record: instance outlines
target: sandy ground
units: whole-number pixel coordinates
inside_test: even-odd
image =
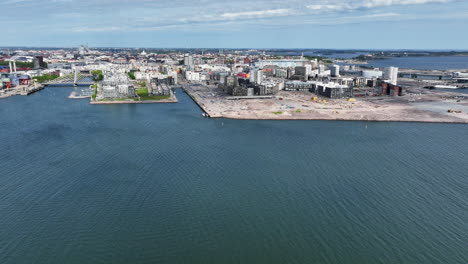
[[[401,97],[379,97],[357,98],[357,102],[349,102],[343,99],[331,100],[320,98],[317,102],[311,99],[316,95],[309,92],[291,92],[281,91],[272,99],[228,100],[222,91],[216,87],[184,85],[185,90],[192,96],[204,111],[212,117],[221,117],[239,119],[264,119],[279,120],[283,119],[302,120],[346,120],[427,122],[458,123],[468,123],[468,98],[456,98],[464,94],[456,93],[424,90],[416,91]],[[448,109],[462,110],[462,113],[449,113]]]

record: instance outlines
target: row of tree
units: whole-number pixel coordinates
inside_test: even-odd
[[[32,78],[35,80],[40,83],[44,83],[55,79],[59,77],[58,75],[52,74],[45,74],[45,75],[34,77]]]
[[[17,68],[32,68],[34,67],[34,63],[32,62],[18,62],[17,60],[16,64]],[[9,61],[0,61],[0,66],[7,66],[9,65]]]

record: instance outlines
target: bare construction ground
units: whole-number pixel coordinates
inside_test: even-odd
[[[221,117],[237,119],[260,119],[281,120],[285,119],[300,120],[338,120],[383,121],[428,122],[457,123],[468,123],[468,93],[465,97],[460,93],[436,91],[421,89],[416,89],[401,97],[394,97],[384,96],[378,97],[356,98],[356,102],[350,102],[344,99],[329,100],[325,98],[320,98],[316,101],[311,99],[317,95],[309,92],[291,92],[281,91],[272,99],[228,100],[223,91],[213,86],[204,86],[184,85],[185,89],[207,114],[211,117]],[[455,110],[451,114],[449,110]]]

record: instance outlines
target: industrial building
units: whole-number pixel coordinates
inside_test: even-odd
[[[384,69],[383,75],[383,79],[390,83],[394,85],[397,85],[398,77],[398,68],[394,67],[388,67]]]
[[[404,94],[403,88],[399,86],[395,85],[391,83],[385,82],[381,82],[380,85],[381,89],[381,93],[382,95],[399,96],[403,96]]]
[[[33,81],[29,75],[13,73],[9,74],[7,73],[3,73],[1,74],[0,75],[0,89],[11,88],[21,85],[31,85]]]

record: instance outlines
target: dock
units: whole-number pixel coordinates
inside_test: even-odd
[[[92,94],[82,94],[78,95],[74,90],[69,96],[68,98],[71,99],[82,99],[91,98],[92,96]]]
[[[5,98],[6,98],[17,95],[27,96],[41,90],[45,88],[45,86],[40,84],[35,86],[31,85],[21,85],[13,88],[3,89],[5,90],[0,90],[0,99]]]
[[[202,96],[194,90],[192,88],[190,85],[181,85],[180,87],[185,91],[200,108],[202,110],[203,110],[206,115],[211,118],[218,118],[223,117],[221,113],[218,113],[209,108],[202,102],[203,100]]]

